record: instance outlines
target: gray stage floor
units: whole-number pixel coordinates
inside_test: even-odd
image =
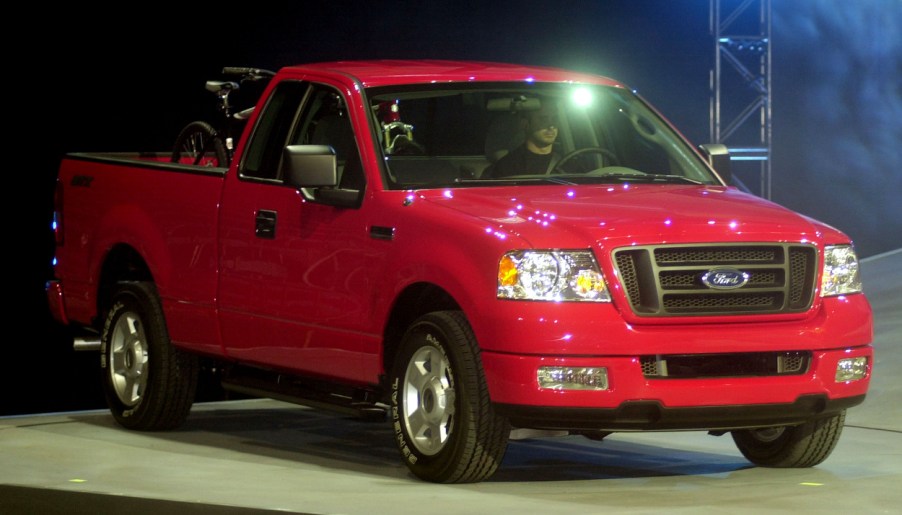
[[[167,513],[241,514],[279,512],[322,514],[467,514],[722,513],[899,513],[902,509],[902,381],[898,374],[902,359],[902,249],[862,262],[866,291],[876,311],[876,359],[870,395],[863,405],[850,409],[841,442],[827,462],[810,469],[777,470],[752,467],[738,452],[729,437],[713,437],[701,432],[632,434],[614,434],[600,443],[573,436],[512,441],[500,471],[488,482],[466,485],[433,485],[411,478],[399,459],[386,423],[362,422],[271,400],[248,400],[197,404],[183,429],[162,433],[134,433],[118,428],[105,410],[0,418],[0,513],[129,513]]]

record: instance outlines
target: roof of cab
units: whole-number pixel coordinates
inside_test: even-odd
[[[551,67],[477,61],[424,60],[360,60],[358,61],[339,61],[312,63],[286,67],[282,71],[294,74],[320,73],[337,74],[354,79],[365,87],[438,82],[490,82],[509,81],[540,82],[568,82],[624,86],[619,82],[603,76]]]

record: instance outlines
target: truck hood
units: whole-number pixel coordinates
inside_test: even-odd
[[[623,185],[505,187],[418,191],[422,199],[480,220],[509,239],[519,238],[526,246],[537,248],[584,248],[591,245],[611,248],[629,245],[680,243],[773,241],[780,242],[840,243],[848,241],[847,237],[837,230],[771,202],[731,187],[679,185],[621,184]]]

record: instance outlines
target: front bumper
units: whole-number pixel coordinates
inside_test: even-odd
[[[483,353],[482,357],[492,399],[498,411],[519,427],[550,429],[648,430],[703,429],[707,430],[787,425],[837,413],[862,402],[868,390],[874,351],[870,345],[851,348],[813,351],[808,369],[799,374],[739,377],[672,378],[647,377],[639,357],[549,357]],[[538,388],[537,370],[544,366],[607,368],[608,388],[604,390],[567,390]],[[841,358],[868,357],[867,376],[855,381],[836,382],[836,366]]]
[[[508,418],[513,426],[538,429],[561,430],[643,431],[696,430],[715,431],[800,424],[815,419],[835,415],[864,401],[865,395],[830,400],[824,395],[804,395],[792,403],[668,408],[657,401],[628,401],[615,408],[571,408],[527,406],[496,403],[495,408],[499,414]]]

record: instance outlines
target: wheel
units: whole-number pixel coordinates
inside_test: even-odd
[[[101,335],[101,366],[106,401],[116,421],[124,427],[140,430],[162,430],[175,428],[182,424],[188,415],[195,397],[198,374],[198,361],[196,357],[181,351],[171,345],[161,305],[154,284],[147,282],[120,282],[117,287]]]
[[[749,461],[759,466],[782,468],[799,468],[810,467],[820,464],[831,454],[839,439],[844,425],[845,410],[838,415],[812,421],[796,426],[779,427],[733,431],[732,436],[739,450]]]
[[[190,123],[182,129],[176,140],[171,157],[171,162],[213,167],[229,167],[229,158],[225,144],[217,132],[208,122],[196,121]]]
[[[617,165],[618,161],[617,156],[610,150],[600,147],[585,147],[570,152],[565,155],[550,169],[548,173],[567,173],[563,168],[564,164],[579,156],[587,154],[599,154],[609,159],[609,165]]]
[[[490,401],[475,337],[463,314],[455,310],[424,315],[409,328],[403,339],[390,376],[393,430],[403,461],[414,475],[428,481],[440,483],[478,482],[490,477],[500,465],[506,449],[510,427],[507,420],[495,414]]]

